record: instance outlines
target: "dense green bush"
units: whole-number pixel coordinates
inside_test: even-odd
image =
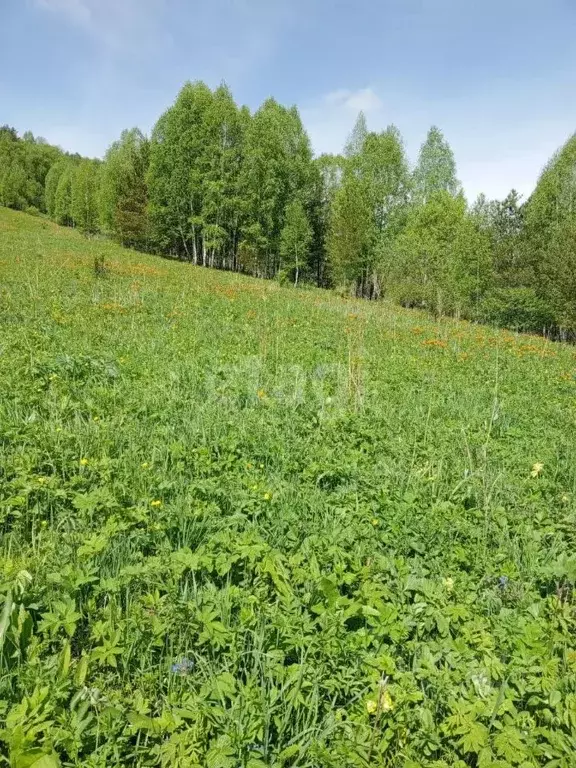
[[[538,296],[533,288],[522,287],[518,288],[502,288],[491,291],[483,300],[480,305],[478,319],[484,322],[501,327],[505,327],[524,332],[542,333],[554,330],[556,326],[556,322],[553,308],[543,299]]]

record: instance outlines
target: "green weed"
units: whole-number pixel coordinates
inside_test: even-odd
[[[575,475],[576,360],[573,347],[390,307],[169,262],[87,239],[38,218],[0,209],[0,594],[0,763],[18,768],[149,766],[213,768],[415,766],[542,766],[570,768],[576,755]],[[106,264],[106,280],[97,279],[96,262]]]

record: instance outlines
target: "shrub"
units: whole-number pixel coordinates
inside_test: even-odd
[[[556,324],[553,310],[546,301],[540,298],[532,288],[518,287],[512,288],[495,289],[486,296],[480,306],[480,320],[501,327],[505,327],[524,332],[540,332],[554,328]]]

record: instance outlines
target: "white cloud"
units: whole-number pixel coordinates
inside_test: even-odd
[[[166,35],[159,30],[156,22],[166,0],[33,0],[34,4],[39,10],[51,13],[82,29],[103,44],[117,50],[126,47],[130,50],[142,46],[144,40],[148,41],[157,35],[163,39]]]
[[[383,107],[383,102],[371,87],[367,87],[356,91],[352,91],[345,89],[337,90],[326,95],[324,99],[327,105],[344,108],[355,113],[362,111],[367,114],[379,111]]]

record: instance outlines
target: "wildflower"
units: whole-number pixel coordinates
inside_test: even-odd
[[[268,500],[267,501],[271,499],[271,494],[268,492],[267,491],[264,495],[264,500]]]
[[[87,466],[88,464],[89,463],[87,458],[81,458],[80,461],[80,465],[83,466]]]
[[[94,422],[98,422],[100,419],[100,417],[98,416],[94,416],[93,419]]]
[[[194,667],[194,660],[183,658],[176,662],[171,665],[171,672],[176,675],[185,676],[191,672]]]
[[[150,466],[148,462],[144,462],[140,464],[142,469],[146,469]]]
[[[154,507],[158,507],[162,506],[162,501],[160,500],[154,500],[151,502],[151,506]]]
[[[375,527],[379,525],[380,525],[380,521],[376,518],[374,518],[371,520],[371,524]]]
[[[255,483],[255,485],[253,485],[251,489],[254,491],[255,491],[259,488],[258,487]]]
[[[264,464],[262,463],[260,463],[259,466],[260,469],[263,469],[264,468]]]
[[[46,520],[42,520],[41,522],[41,526],[44,527],[48,526],[47,525],[47,521]]]
[[[454,582],[453,578],[449,577],[443,579],[443,584],[445,588],[449,591],[452,591],[454,587]]]
[[[533,466],[531,471],[530,473],[531,477],[535,478],[539,476],[544,468],[544,464],[540,462],[536,462]]]
[[[377,703],[375,700],[371,699],[366,702],[366,708],[369,714],[373,714],[377,711],[378,707]]]
[[[259,399],[262,399],[266,397],[266,393],[264,390],[260,389],[259,391],[258,389],[257,395]]]
[[[380,702],[382,711],[388,711],[392,710],[394,705],[391,697],[388,691],[384,691],[384,692],[381,696]]]
[[[561,498],[561,500],[563,503],[567,503],[570,501],[570,497],[566,494],[563,494]]]
[[[57,427],[55,431],[58,433],[62,432],[62,428],[61,427]]]

